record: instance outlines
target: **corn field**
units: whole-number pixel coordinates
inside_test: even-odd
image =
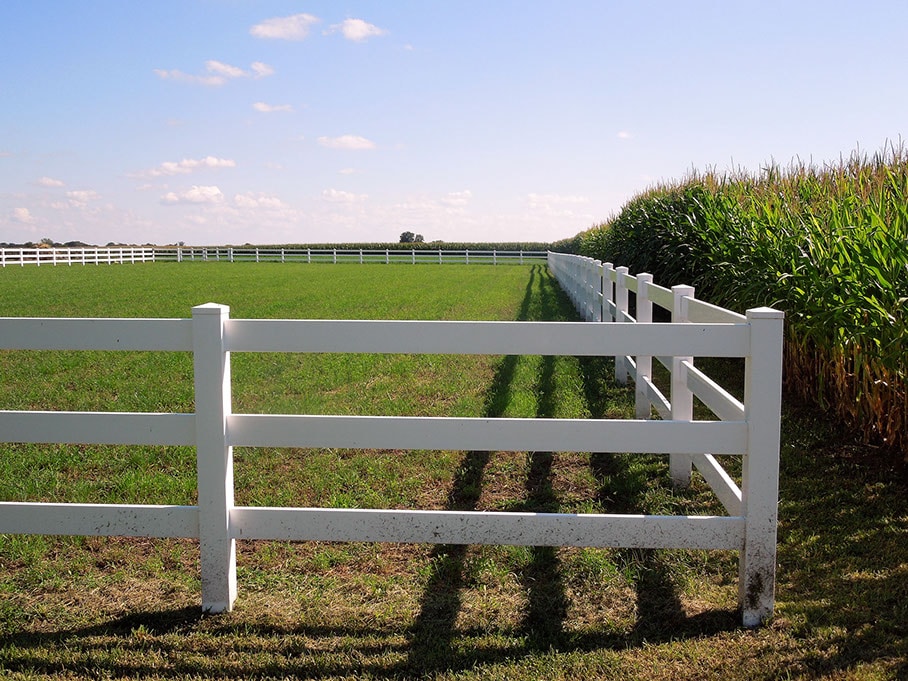
[[[632,272],[649,272],[665,285],[684,283],[697,287],[697,296],[739,311],[758,305],[772,305],[786,312],[786,388],[835,412],[849,426],[861,431],[866,441],[899,450],[908,458],[908,363],[904,341],[908,327],[905,309],[908,298],[908,154],[903,145],[892,145],[871,156],[858,152],[822,167],[799,163],[784,168],[769,166],[756,176],[743,173],[696,173],[676,183],[657,186],[632,199],[615,218],[580,235],[576,242],[580,253],[630,267]]]

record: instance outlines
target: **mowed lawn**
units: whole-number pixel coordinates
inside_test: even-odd
[[[819,415],[787,408],[784,423],[778,617],[756,632],[740,629],[736,606],[736,556],[725,552],[273,542],[238,542],[239,599],[232,614],[201,615],[197,543],[189,540],[0,536],[0,670],[6,678],[239,679],[328,678],[781,678],[894,678],[907,673],[908,497],[900,472],[840,434]],[[227,303],[234,318],[564,320],[577,318],[544,266],[459,266],[161,263],[125,266],[10,268],[0,271],[0,316],[189,317],[193,304]],[[243,505],[641,513],[712,513],[720,509],[699,480],[685,493],[671,492],[664,457],[543,453],[257,449],[236,449],[236,501]],[[329,355],[233,354],[233,403],[237,412],[546,417],[633,417],[633,394],[610,380],[611,361],[568,357]],[[191,356],[185,353],[30,352],[0,351],[0,409],[69,409],[111,411],[193,411]],[[195,456],[192,448],[0,445],[0,500],[194,504]]]

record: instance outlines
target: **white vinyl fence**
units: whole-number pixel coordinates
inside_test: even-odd
[[[696,452],[672,452],[669,457],[671,478],[677,487],[688,486],[695,466],[725,508],[729,518],[742,523],[733,548],[739,550],[739,596],[745,625],[754,626],[771,614],[774,608],[782,367],[783,313],[771,308],[754,308],[741,315],[694,298],[694,287],[679,285],[669,289],[655,285],[650,274],[629,275],[628,269],[581,256],[548,253],[549,267],[585,321],[618,323],[603,325],[613,327],[633,326],[661,336],[661,327],[703,329],[702,333],[712,334],[721,329],[747,328],[747,338],[743,352],[722,353],[654,352],[645,347],[607,353],[615,356],[615,379],[624,384],[629,377],[635,381],[636,418],[649,420],[653,408],[666,423],[742,424],[745,434],[743,450],[734,452],[709,446]],[[745,380],[743,404],[694,365],[694,356],[712,357],[745,357]],[[728,475],[716,455],[735,454],[743,456],[741,487]],[[652,360],[654,356],[672,375],[668,399],[652,381]],[[711,422],[693,421],[693,399],[694,395],[720,420]],[[653,324],[653,304],[671,313],[670,324]],[[630,293],[635,295],[636,318],[629,314]]]
[[[740,551],[743,622],[754,627],[773,612],[781,332],[781,314],[765,309],[750,311],[746,318],[722,311],[700,322],[691,298],[686,319],[660,324],[641,323],[265,320],[230,319],[228,307],[211,303],[194,307],[191,319],[0,319],[0,349],[67,350],[190,351],[194,358],[195,413],[141,413],[0,411],[0,442],[196,446],[198,499],[197,506],[124,505],[0,502],[0,533],[196,537],[200,544],[203,610],[213,612],[230,611],[237,595],[235,540],[257,539],[666,548],[732,549]],[[718,407],[723,417],[716,421],[694,421],[680,411],[667,420],[465,418],[238,414],[232,412],[230,355],[234,352],[497,354],[600,356],[652,356],[677,358],[687,384]],[[730,513],[726,516],[666,516],[359,509],[241,507],[234,505],[233,452],[234,446],[444,450],[668,453],[689,467],[690,460],[708,475]],[[690,357],[746,357],[748,384],[744,405],[695,373]],[[745,456],[743,488],[720,474],[713,453]]]
[[[209,246],[168,248],[159,247],[85,248],[0,248],[0,266],[119,264],[146,262],[193,262],[197,261],[236,262],[268,262],[390,264],[520,264],[546,261],[546,251],[502,250],[387,249],[330,249]]]

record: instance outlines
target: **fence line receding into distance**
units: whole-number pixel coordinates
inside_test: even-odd
[[[389,249],[287,248],[210,246],[169,248],[160,247],[0,248],[0,266],[130,264],[148,262],[266,262],[392,264],[520,264],[545,262],[547,255],[545,251],[518,250],[497,250]]]

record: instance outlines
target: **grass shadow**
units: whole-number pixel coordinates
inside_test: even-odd
[[[455,634],[455,623],[460,609],[468,545],[445,544],[434,547],[430,555],[431,574],[423,592],[420,611],[413,625],[408,667],[424,669],[438,669],[445,666],[451,655],[451,643]],[[470,451],[465,454],[453,481],[446,505],[448,510],[475,510],[481,493],[483,477],[491,453],[487,451]],[[483,417],[500,417],[508,405],[511,388],[519,357],[510,355],[504,357],[497,367],[484,400]],[[541,271],[540,266],[532,266],[523,298],[516,317],[518,321],[528,321],[533,298],[535,282]]]
[[[778,550],[777,620],[799,638],[823,637],[823,648],[808,649],[799,662],[814,673],[836,675],[860,665],[892,661],[893,678],[908,678],[908,470],[901,461],[855,439],[816,409],[803,407],[783,409]]]

